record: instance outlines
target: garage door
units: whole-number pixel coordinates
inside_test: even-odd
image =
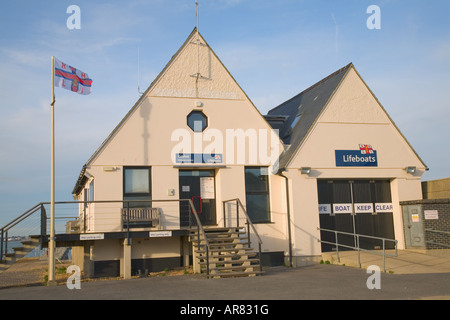
[[[393,215],[393,209],[391,197],[390,180],[322,180],[318,179],[318,190],[320,227],[322,228],[351,233],[385,238],[394,239]],[[360,240],[360,247],[364,249],[382,249],[382,241],[361,237]],[[338,235],[338,243],[350,246],[355,246],[356,242],[356,238],[352,235]],[[321,231],[321,239],[326,241],[335,242],[335,235],[332,233]],[[327,244],[322,244],[322,252],[334,250],[335,246]],[[386,242],[386,248],[393,248],[394,244],[391,242]]]

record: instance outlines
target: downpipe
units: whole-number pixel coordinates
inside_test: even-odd
[[[277,174],[285,179],[286,199],[287,209],[287,213],[288,233],[288,241],[289,261],[289,267],[293,267],[293,263],[292,242],[291,227],[290,206],[289,188],[288,177],[287,177],[282,173],[286,170],[284,169],[280,169]]]

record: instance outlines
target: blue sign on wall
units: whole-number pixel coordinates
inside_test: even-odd
[[[203,163],[207,164],[222,163],[222,154],[199,154],[188,153],[186,154],[176,154],[176,163]]]
[[[377,152],[369,145],[359,145],[360,150],[335,150],[335,154],[336,164],[337,167],[377,167],[378,165]]]

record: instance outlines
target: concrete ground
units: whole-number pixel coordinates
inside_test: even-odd
[[[362,251],[358,260],[358,251],[343,251],[339,252],[339,262],[338,256],[335,252],[322,254],[324,261],[328,261],[332,264],[337,264],[355,267],[360,267],[366,269],[372,265],[379,266],[382,271],[394,274],[420,274],[443,273],[450,273],[450,250],[432,250],[426,251],[398,250],[397,257],[387,257],[384,262],[382,256]],[[385,251],[390,255],[395,255],[394,249]]]
[[[106,280],[91,282],[81,282],[81,289],[68,289],[65,283],[52,287],[40,286],[18,287],[0,289],[0,300],[151,300],[163,302],[163,300],[178,301],[174,306],[181,307],[187,303],[196,301],[197,305],[211,300],[219,302],[236,301],[261,303],[270,301],[317,300],[412,300],[429,299],[450,300],[450,271],[448,262],[428,255],[402,252],[397,259],[397,267],[390,261],[386,273],[380,273],[378,278],[372,272],[368,273],[366,269],[329,264],[321,264],[307,267],[295,268],[278,267],[267,269],[263,276],[245,278],[207,279],[199,275],[160,276],[126,280]],[[369,260],[364,262],[377,265],[379,261]],[[169,312],[177,312],[178,308],[173,307]],[[365,256],[362,260],[369,259]]]

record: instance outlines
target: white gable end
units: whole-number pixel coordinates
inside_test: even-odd
[[[367,87],[353,68],[350,68],[343,82],[328,105],[325,112],[319,117],[319,122],[351,123],[382,124],[390,124],[391,122],[389,118]]]
[[[220,61],[202,37],[199,34],[199,44],[197,44],[197,33],[193,32],[177,54],[162,73],[149,92],[149,96],[164,97],[208,98],[221,99],[232,99],[230,100],[244,99],[245,95],[226,70]]]
[[[291,167],[298,168],[306,166],[321,168],[337,168],[335,150],[359,150],[360,145],[368,145],[377,152],[377,168],[403,170],[405,166],[415,166],[422,169],[420,175],[426,170],[425,166],[409,144],[389,117],[383,108],[354,69],[351,68],[317,120],[291,163]],[[380,172],[383,177],[389,174]]]
[[[264,142],[259,136],[261,129],[269,140],[272,129],[212,50],[200,35],[200,47],[196,44],[197,34],[194,30],[189,37],[141,98],[120,123],[88,162],[87,166],[126,165],[174,165],[173,151],[179,143],[178,136],[173,137],[177,130],[185,130],[191,138],[192,147],[189,153],[201,153],[212,148],[214,152],[222,154],[224,161],[227,160],[227,135],[230,130],[238,136],[241,131],[245,134],[255,133],[257,136],[254,145]],[[187,125],[187,115],[194,110],[201,111],[208,117],[208,126],[202,135],[194,135]],[[263,146],[269,149],[261,151],[262,154],[272,154],[270,143]],[[235,165],[239,146],[236,142],[233,157]],[[219,137],[209,138],[210,133],[219,133]],[[281,141],[277,140],[277,150],[282,150]],[[252,159],[247,150],[245,159]],[[199,140],[203,140],[200,144],[192,145]],[[197,78],[197,69],[201,72]],[[196,102],[201,102],[200,108]]]

